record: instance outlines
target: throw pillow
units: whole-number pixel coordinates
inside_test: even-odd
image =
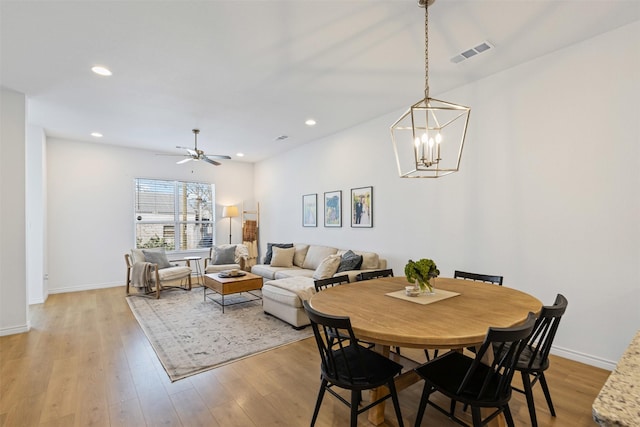
[[[344,271],[359,270],[364,258],[360,255],[356,255],[353,251],[349,250],[343,254],[340,261],[340,264],[337,270],[337,274]]]
[[[214,247],[215,254],[215,258],[214,265],[218,265],[235,264],[235,255],[236,245],[230,245],[232,246],[220,247]]]
[[[143,249],[142,251],[144,255],[146,262],[157,264],[159,269],[171,267],[164,248],[160,248],[158,249],[149,250]]]
[[[332,277],[336,272],[340,264],[341,257],[338,255],[330,255],[324,259],[316,269],[313,275],[313,279],[324,279]]]
[[[293,243],[284,243],[286,244],[278,243],[267,243],[267,251],[264,260],[263,264],[269,264],[271,263],[272,255],[272,249],[275,245],[275,247],[284,248],[290,248],[294,247]]]
[[[295,253],[293,262],[294,266],[303,267],[304,260],[308,251],[309,247],[309,245],[305,244],[296,244],[295,247]]]
[[[295,253],[295,247],[288,248],[272,247],[273,253],[271,263],[271,267],[287,267],[289,268],[293,267],[293,260]]]

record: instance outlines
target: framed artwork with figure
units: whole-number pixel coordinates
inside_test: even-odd
[[[317,227],[317,194],[308,194],[303,196],[303,205],[302,209],[303,215],[303,227]]]
[[[341,227],[342,225],[341,192],[342,191],[334,191],[330,192],[324,192],[324,227]]]
[[[370,228],[373,226],[372,213],[372,187],[370,186],[366,187],[355,188],[351,190],[351,227],[360,228]]]

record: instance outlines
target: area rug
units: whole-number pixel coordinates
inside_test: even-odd
[[[234,305],[227,305],[223,315],[221,306],[210,300],[203,301],[203,292],[201,288],[187,292],[179,290],[163,293],[160,299],[129,296],[127,301],[134,315],[145,333],[172,382],[246,357],[312,336],[313,332],[310,327],[300,330],[295,330],[288,324],[263,312],[260,300]],[[234,294],[225,297],[225,304],[246,300],[243,294]]]

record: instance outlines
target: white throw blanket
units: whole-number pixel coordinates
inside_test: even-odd
[[[307,300],[315,294],[314,280],[312,278],[302,277],[296,277],[294,278],[288,278],[275,280],[267,282],[266,284],[286,290],[295,293],[302,301]]]
[[[132,267],[132,275],[131,279],[133,287],[141,288],[145,288],[149,287],[151,275],[151,270],[152,264],[147,262],[135,262]]]

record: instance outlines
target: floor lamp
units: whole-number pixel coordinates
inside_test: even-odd
[[[222,217],[225,218],[229,218],[229,244],[231,244],[231,236],[232,238],[231,229],[231,218],[239,216],[238,215],[238,208],[235,206],[224,206],[222,212]]]

